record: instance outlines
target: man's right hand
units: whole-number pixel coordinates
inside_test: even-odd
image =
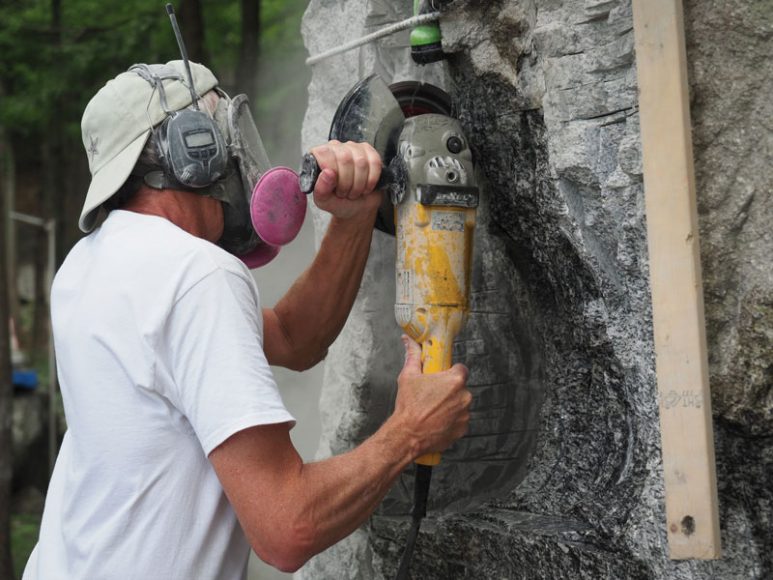
[[[316,206],[337,218],[345,220],[359,216],[365,218],[371,227],[374,214],[381,202],[381,192],[375,189],[382,170],[382,161],[378,153],[369,143],[342,142],[332,140],[325,144],[312,148],[310,152],[316,159],[321,171],[314,190],[314,201]]]
[[[406,353],[404,366],[398,378],[398,390],[393,418],[398,418],[413,437],[415,457],[433,452],[441,452],[466,433],[470,417],[469,410],[473,395],[466,387],[468,371],[464,365],[457,364],[445,371],[429,374],[422,374],[421,347],[408,336],[403,336]]]
[[[318,462],[304,464],[291,442],[288,423],[260,425],[240,430],[210,452],[209,458],[253,549],[265,561],[284,571],[294,572],[312,556],[348,535],[369,517],[395,481],[411,461],[426,453],[442,451],[467,431],[471,393],[466,389],[467,369],[459,364],[444,372],[422,375],[420,346],[406,337],[406,361],[398,380],[398,393],[395,412],[377,432],[353,450]]]

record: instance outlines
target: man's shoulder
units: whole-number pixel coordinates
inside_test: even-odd
[[[133,288],[144,286],[154,288],[174,286],[176,293],[183,293],[194,284],[220,270],[247,281],[252,280],[249,271],[239,259],[214,244],[190,234],[163,218],[118,210],[111,213],[103,224],[74,247],[60,270],[61,277],[80,279],[91,278],[128,284]]]
[[[239,260],[215,244],[189,233],[163,217],[153,216],[118,210],[104,225],[115,226],[107,232],[106,243],[124,248],[133,247],[142,259],[146,259],[148,254],[166,260],[179,260],[188,265],[188,259],[204,265],[209,265],[228,270],[241,271]]]

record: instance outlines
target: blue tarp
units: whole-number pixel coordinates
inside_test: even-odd
[[[36,372],[32,370],[12,370],[12,382],[14,387],[30,390],[36,389],[38,385],[38,377]]]

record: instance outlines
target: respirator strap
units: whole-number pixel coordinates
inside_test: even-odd
[[[161,169],[153,171],[150,171],[142,176],[144,184],[156,190],[171,189],[180,189],[186,191],[193,191],[192,189],[183,185],[173,178],[167,175]]]
[[[159,190],[170,189],[186,191],[215,198],[225,203],[229,201],[226,196],[219,194],[219,186],[234,175],[236,169],[229,164],[228,172],[218,181],[204,188],[193,188],[183,184],[173,177],[164,172],[163,168],[158,166],[138,163],[130,175],[135,178],[141,179],[144,184],[153,189]]]
[[[172,189],[202,193],[202,191],[184,185],[164,172],[163,168],[158,166],[138,163],[130,175],[133,177],[141,179],[144,184],[151,188],[159,190],[166,189]]]

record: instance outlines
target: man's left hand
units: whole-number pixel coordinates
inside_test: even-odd
[[[374,190],[382,170],[382,162],[376,150],[368,143],[341,142],[334,140],[314,148],[310,150],[316,159],[321,171],[314,189],[314,201],[317,206],[340,219],[347,219],[360,215],[371,215],[381,203],[381,193]]]

